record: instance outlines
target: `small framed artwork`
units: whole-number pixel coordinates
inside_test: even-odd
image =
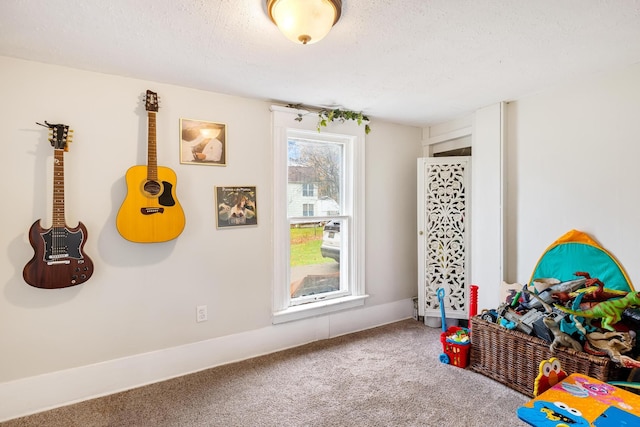
[[[215,186],[216,220],[217,228],[227,228],[243,226],[257,225],[256,186]]]
[[[215,165],[220,166],[226,166],[226,154],[227,148],[226,141],[227,133],[225,124],[213,122],[180,118],[180,163],[185,164]]]

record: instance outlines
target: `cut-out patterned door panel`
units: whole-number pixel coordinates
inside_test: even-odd
[[[464,319],[468,317],[468,287],[470,271],[469,255],[470,251],[469,233],[470,205],[470,174],[471,157],[428,157],[418,159],[418,254],[419,274],[418,293],[419,315],[427,317],[440,317],[440,306],[436,292],[441,286],[445,291],[444,305],[447,318]]]

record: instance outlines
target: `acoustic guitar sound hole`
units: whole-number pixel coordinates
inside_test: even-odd
[[[144,185],[144,191],[149,194],[154,196],[159,194],[161,190],[161,186],[159,182],[155,181],[147,181]]]

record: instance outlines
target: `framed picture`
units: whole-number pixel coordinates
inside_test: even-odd
[[[257,225],[256,186],[216,186],[215,190],[216,214],[217,228],[226,228],[244,226]]]
[[[226,166],[226,153],[227,149],[226,142],[227,133],[225,124],[198,120],[180,118],[180,163],[185,164],[194,164],[207,165]]]

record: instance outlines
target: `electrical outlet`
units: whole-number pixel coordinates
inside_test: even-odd
[[[206,305],[196,306],[196,321],[199,322],[207,321],[208,319],[207,307]]]

